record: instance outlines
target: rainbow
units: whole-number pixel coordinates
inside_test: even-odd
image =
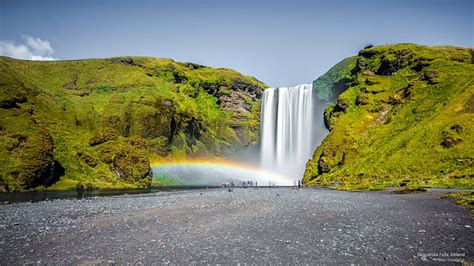
[[[177,160],[151,160],[151,165],[153,169],[154,173],[164,173],[175,170],[184,170],[192,172],[194,170],[213,172],[225,173],[235,179],[243,181],[251,180],[255,182],[255,181],[262,185],[267,185],[270,183],[278,185],[293,185],[294,180],[291,178],[247,164],[233,161],[218,159],[179,159]]]

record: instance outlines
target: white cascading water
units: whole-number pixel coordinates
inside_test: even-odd
[[[264,91],[261,109],[261,165],[264,169],[273,171],[286,176],[294,181],[301,179],[304,173],[306,163],[309,158],[311,158],[314,147],[313,134],[313,109],[312,84],[303,84],[293,87],[268,88]]]

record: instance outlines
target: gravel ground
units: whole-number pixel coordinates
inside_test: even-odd
[[[354,193],[320,189],[262,188],[240,188],[230,192],[224,189],[216,189],[158,193],[142,195],[106,197],[77,200],[73,199],[11,204],[0,206],[0,264],[49,263],[73,264],[151,263],[272,263],[290,264],[299,263],[391,263],[418,264],[422,262],[473,262],[474,239],[471,213],[455,205],[452,200],[439,199],[440,192],[397,195],[390,192],[372,192]]]

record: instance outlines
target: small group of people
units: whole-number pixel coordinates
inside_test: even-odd
[[[80,199],[92,196],[93,187],[92,184],[88,183],[86,186],[86,189],[82,183],[78,183],[76,187],[77,197],[79,199]]]
[[[250,181],[242,181],[241,186],[242,187],[256,187],[258,186],[258,182]],[[229,187],[235,187],[235,185],[233,181],[232,181],[228,183],[222,183],[222,187],[226,188]]]
[[[242,181],[242,187],[258,187],[258,183],[256,180],[255,182],[251,181]],[[231,187],[235,187],[235,185],[233,181],[232,181],[228,183],[222,183],[222,187],[224,188]],[[298,179],[297,183],[295,182],[294,184],[297,189],[301,189],[302,184],[300,179],[299,181]],[[270,180],[269,185],[270,187],[275,186],[275,183],[272,183]]]
[[[234,187],[235,186],[232,180],[230,183],[222,183],[222,187],[226,188],[229,187]]]

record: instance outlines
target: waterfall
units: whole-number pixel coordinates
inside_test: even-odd
[[[264,91],[261,109],[261,164],[262,168],[278,172],[294,180],[300,180],[304,173],[306,162],[312,155],[314,149],[313,126],[313,109],[312,84],[303,84],[293,87],[268,88]]]

